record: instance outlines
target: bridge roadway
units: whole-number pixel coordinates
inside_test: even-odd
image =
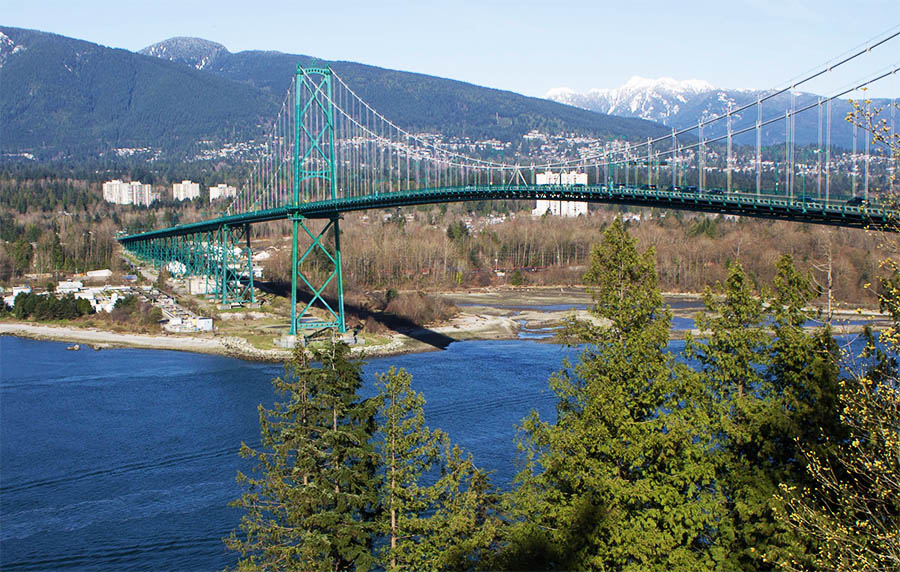
[[[214,230],[224,226],[238,226],[299,216],[311,219],[333,218],[345,212],[426,204],[485,200],[531,200],[538,199],[572,201],[684,210],[765,218],[845,227],[897,231],[900,223],[900,210],[874,205],[850,205],[845,201],[797,197],[790,198],[783,195],[759,195],[747,193],[695,192],[639,189],[635,187],[524,185],[514,186],[487,186],[471,185],[402,191],[306,203],[238,214],[131,235],[121,236],[117,239],[125,245],[152,239],[186,235]]]

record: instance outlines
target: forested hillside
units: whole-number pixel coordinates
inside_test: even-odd
[[[200,144],[215,150],[226,143],[247,142],[261,135],[274,118],[298,64],[307,65],[315,60],[310,56],[253,51],[236,54],[221,51],[202,70],[193,65],[194,60],[176,61],[114,49],[58,35],[0,26],[0,68],[4,84],[0,96],[0,152],[7,154],[29,153],[39,160],[95,157],[102,153],[126,157],[136,152],[146,158],[192,158]],[[616,118],[544,100],[430,76],[390,70],[349,62],[333,62],[334,70],[366,100],[386,116],[405,128],[454,136],[515,138],[535,128],[552,133],[568,132],[639,139],[663,133],[665,128],[644,120]]]
[[[3,88],[0,92],[0,129],[4,133],[0,143],[3,153],[28,152],[44,159],[93,154],[112,149],[150,147],[177,154],[187,151],[201,139],[238,140],[254,136],[276,110],[273,99],[251,86],[230,81],[169,62],[56,35],[11,28],[0,28],[0,32],[11,39],[16,45],[5,56],[1,68]]]

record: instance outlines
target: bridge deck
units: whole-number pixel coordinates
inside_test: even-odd
[[[524,185],[518,186],[473,186],[403,191],[307,203],[233,215],[120,237],[119,241],[125,244],[151,239],[185,235],[214,230],[223,226],[235,226],[294,217],[315,218],[330,218],[345,212],[426,204],[486,200],[531,200],[538,199],[587,202],[694,211],[796,221],[816,224],[895,231],[900,220],[900,211],[875,205],[849,205],[844,201],[827,201],[815,198],[741,193],[724,193],[651,190],[629,187]]]

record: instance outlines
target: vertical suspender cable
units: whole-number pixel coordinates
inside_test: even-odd
[[[857,172],[858,168],[857,159],[857,141],[858,131],[856,123],[851,122],[852,155],[851,153],[852,160],[851,169],[851,197],[857,197]]]
[[[830,172],[831,140],[832,108],[832,100],[830,97],[826,104],[826,131],[825,136],[826,142],[825,153],[826,151],[825,164],[825,176],[826,174],[825,196],[826,202],[830,200]]]
[[[726,178],[727,192],[731,193],[733,189],[733,143],[732,134],[733,130],[732,125],[732,105],[729,101],[726,121],[727,137]]]
[[[705,174],[705,149],[703,135],[703,123],[702,120],[698,122],[698,143],[699,141],[698,150],[698,187],[700,192],[704,192]]]
[[[823,142],[822,133],[823,112],[822,107],[822,98],[819,96],[817,108],[818,115],[817,130],[818,135],[817,140],[816,158],[817,162],[816,169],[817,191],[817,198],[821,198],[821,176],[822,146]]]
[[[864,174],[864,199],[868,201],[869,195],[869,162],[870,140],[871,138],[868,132],[864,128],[863,135],[865,139]]]
[[[790,134],[790,126],[789,128],[790,115],[788,109],[785,113],[785,172],[784,192],[786,196],[789,191],[789,184],[790,158],[789,154]]]
[[[761,117],[762,113],[761,104],[761,97],[758,95],[757,108],[756,139],[756,193],[758,198],[761,193],[761,134],[762,124]]]

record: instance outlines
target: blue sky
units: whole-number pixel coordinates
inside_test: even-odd
[[[863,0],[831,1],[782,0],[670,1],[625,0],[618,2],[578,0],[496,0],[440,2],[403,0],[326,2],[257,0],[177,1],[81,0],[0,0],[0,25],[34,28],[133,51],[172,36],[196,36],[219,42],[233,52],[254,49],[307,54],[333,60],[347,60],[446,77],[541,97],[548,89],[565,86],[581,91],[596,87],[617,87],[633,75],[705,80],[718,87],[763,89],[778,86],[900,24],[900,0]],[[899,37],[873,53],[851,71],[808,86],[808,90],[826,94],[872,72],[900,62]],[[870,91],[875,96],[900,96],[900,73]]]

